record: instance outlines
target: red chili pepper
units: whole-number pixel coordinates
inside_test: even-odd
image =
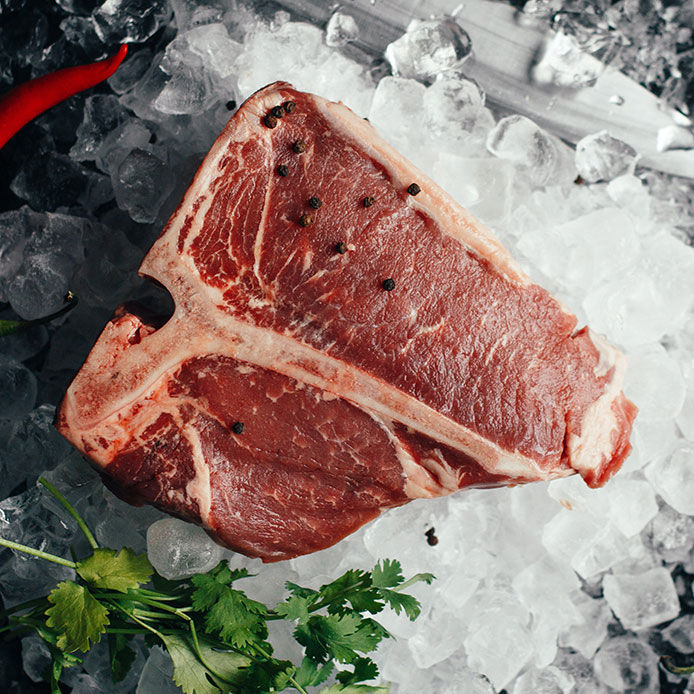
[[[101,82],[111,76],[121,64],[127,53],[127,45],[123,44],[115,55],[109,58],[90,64],[62,69],[25,83],[11,90],[0,98],[0,149],[4,146],[21,128],[40,114],[64,100]]]

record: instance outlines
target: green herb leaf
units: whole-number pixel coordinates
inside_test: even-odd
[[[299,621],[299,623],[304,623],[309,619],[308,603],[307,599],[294,594],[284,602],[280,603],[275,607],[275,611],[289,621]]]
[[[398,616],[403,610],[410,620],[413,621],[418,617],[421,611],[421,607],[419,601],[414,597],[410,595],[383,588],[378,590],[381,596],[389,605],[393,609]]]
[[[330,675],[334,669],[332,662],[328,662],[320,666],[308,657],[304,657],[300,666],[294,674],[294,679],[299,685],[304,687],[311,686],[315,686],[323,683]]]
[[[323,616],[319,615],[312,615],[306,624],[298,626],[294,633],[295,637],[306,649],[306,655],[318,662],[324,662],[331,657],[341,662],[355,662],[360,657],[356,652],[366,653],[373,649],[382,638],[381,634],[374,633],[368,623],[357,615],[352,614]]]
[[[378,667],[370,658],[358,658],[354,663],[354,668],[352,671],[344,670],[337,673],[336,677],[338,681],[345,685],[349,684],[353,684],[374,679],[378,676],[379,672]]]
[[[86,588],[71,581],[63,581],[48,596],[48,600],[54,605],[46,610],[47,620],[45,624],[59,633],[56,643],[61,650],[69,652],[77,650],[87,651],[90,647],[90,641],[95,643],[99,641],[109,622],[107,609],[92,596]]]
[[[362,570],[349,570],[337,579],[320,587],[321,603],[327,603],[336,602],[341,605],[353,591],[366,587],[371,587],[370,573]]]
[[[96,549],[93,555],[78,564],[76,571],[85,581],[98,588],[110,589],[125,593],[129,590],[138,588],[140,585],[148,582],[154,570],[145,554],[137,555],[132,549],[125,547],[119,553],[111,549]]]
[[[184,635],[161,635],[174,664],[174,681],[182,690],[186,694],[217,694],[221,691],[228,691],[227,683],[232,683],[240,677],[252,662],[247,657],[231,651],[223,652],[215,649],[216,643],[203,638],[199,639],[200,651],[206,665],[202,662],[196,653],[190,638]]]
[[[372,572],[372,586],[379,588],[391,588],[400,585],[404,580],[401,570],[400,562],[388,559],[377,562]]]
[[[136,657],[135,651],[128,646],[128,637],[123,634],[108,634],[108,641],[112,681],[118,683],[124,679],[132,665]]]
[[[291,582],[285,582],[285,588],[294,595],[299,597],[306,598],[310,602],[318,598],[320,594],[316,590],[303,587]]]
[[[27,327],[26,321],[0,320],[0,337],[8,336],[23,329],[23,328]]]
[[[207,574],[193,576],[191,580],[196,589],[192,593],[193,608],[204,615],[205,625],[207,633],[217,633],[226,641],[238,648],[243,648],[266,638],[268,633],[265,619],[267,612],[265,605],[249,598],[241,591],[231,588],[230,584],[237,579],[248,576],[246,569],[231,571],[221,564]]]
[[[389,694],[390,690],[390,686],[372,686],[359,684],[345,685],[336,683],[330,687],[322,689],[319,694]]]

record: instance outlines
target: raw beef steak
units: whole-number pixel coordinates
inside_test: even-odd
[[[482,487],[562,477],[578,471],[591,486],[603,485],[625,459],[635,407],[621,393],[624,357],[587,329],[576,330],[576,318],[542,288],[532,283],[493,236],[347,108],[277,82],[254,94],[234,115],[204,161],[181,204],[142,263],[141,272],[167,286],[176,304],[174,316],[159,328],[131,309],[121,308],[106,327],[62,402],[56,426],[130,499],[145,501],[202,525],[228,546],[266,561],[281,560],[330,546],[386,509],[419,497],[436,497],[470,486]]]

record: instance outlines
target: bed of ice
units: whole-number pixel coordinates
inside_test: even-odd
[[[438,579],[432,587],[416,587],[424,612],[415,624],[387,614],[382,619],[397,638],[386,642],[375,656],[394,693],[485,694],[504,690],[513,694],[694,691],[686,679],[664,674],[658,663],[659,655],[694,653],[694,213],[692,184],[643,170],[634,151],[605,133],[594,133],[573,150],[522,116],[493,114],[478,86],[464,77],[465,41],[435,23],[415,26],[389,53],[398,75],[354,61],[348,49],[358,30],[345,9],[335,13],[324,32],[262,2],[262,17],[241,5],[108,0],[92,14],[88,0],[59,0],[63,34],[52,38],[37,18],[23,60],[25,72],[60,65],[75,47],[96,58],[124,37],[133,43],[131,54],[107,86],[60,107],[19,136],[6,150],[12,170],[10,210],[0,214],[0,317],[37,318],[59,309],[68,287],[80,297],[79,308],[54,323],[0,340],[0,536],[64,555],[82,543],[71,522],[35,484],[41,472],[74,502],[104,544],[145,550],[160,573],[171,578],[209,569],[224,557],[259,574],[248,591],[269,602],[279,598],[284,580],[314,585],[385,556],[400,559],[407,573],[432,570]],[[579,478],[490,491],[466,491],[440,500],[415,502],[386,514],[335,547],[308,557],[268,566],[221,549],[200,530],[148,508],[133,509],[109,493],[82,459],[51,427],[55,406],[114,307],[127,297],[165,308],[168,299],[136,277],[135,269],[229,115],[254,90],[277,78],[347,104],[493,230],[530,274],[586,322],[628,353],[627,395],[641,408],[633,433],[634,450],[621,472],[602,490],[589,490]],[[80,669],[68,670],[63,678],[76,694],[105,692],[163,694],[177,691],[169,682],[170,662],[164,651],[141,652],[130,675],[119,686],[110,683],[106,651],[96,647]],[[0,554],[0,590],[6,605],[43,593],[70,571],[6,550]],[[38,682],[48,657],[40,642],[29,636],[21,646],[26,674]],[[286,634],[277,633],[280,652],[295,653]],[[433,528],[439,543],[430,545],[424,532]]]

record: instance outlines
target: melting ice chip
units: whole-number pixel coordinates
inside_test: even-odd
[[[622,636],[609,641],[601,647],[595,659],[595,672],[602,682],[619,692],[634,691],[648,692],[658,687],[658,670],[656,654],[647,644],[632,637]]]
[[[513,115],[501,119],[489,133],[486,144],[488,150],[497,157],[504,159],[525,170],[535,185],[559,184],[569,182],[575,178],[575,170],[571,157],[571,150],[556,138],[548,134],[530,119],[519,115]]]
[[[694,133],[689,128],[672,125],[658,129],[656,146],[659,153],[673,149],[690,149],[694,147]]]
[[[598,59],[583,51],[574,37],[560,31],[546,42],[537,61],[530,70],[531,80],[538,84],[551,85],[563,87],[575,87],[590,86],[594,84],[605,69],[605,65]]]
[[[100,39],[106,43],[110,41],[118,41],[140,43],[151,37],[169,16],[170,10],[167,0],[106,0],[93,14],[96,31]]]
[[[348,43],[357,39],[359,34],[359,29],[356,22],[353,17],[337,10],[329,19],[326,29],[326,44],[331,47],[340,47],[344,46]]]
[[[394,74],[429,82],[436,78],[439,73],[460,65],[471,54],[472,44],[470,38],[461,26],[451,17],[447,17],[442,20],[434,20],[428,21],[412,20],[408,26],[406,33],[386,48],[385,55],[392,67]]]
[[[218,564],[225,551],[205,534],[198,526],[173,518],[166,518],[152,523],[147,532],[147,546],[148,558],[158,573],[168,579],[177,579],[208,571]]]
[[[606,130],[583,137],[576,145],[575,163],[579,174],[586,182],[609,181],[627,172],[630,167],[634,162],[636,157],[636,151],[628,144],[611,136]]]

